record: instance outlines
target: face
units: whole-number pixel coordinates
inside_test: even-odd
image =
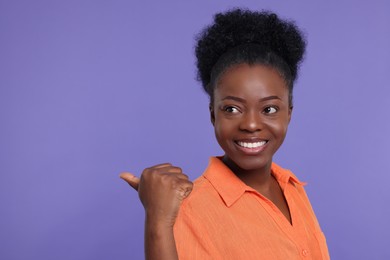
[[[228,166],[248,171],[262,169],[271,165],[273,156],[282,143],[286,135],[288,126],[291,116],[292,109],[289,103],[289,93],[288,88],[284,80],[275,69],[261,65],[253,65],[241,64],[228,69],[220,78],[214,91],[214,98],[213,102],[210,106],[211,120],[215,129],[215,134],[218,142],[225,152],[224,161]]]

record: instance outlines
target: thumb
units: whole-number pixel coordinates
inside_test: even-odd
[[[179,190],[179,194],[182,200],[186,199],[190,194],[192,191],[193,187],[193,183],[192,182],[188,182]]]
[[[120,178],[127,182],[129,185],[137,191],[138,191],[138,188],[140,180],[139,178],[132,174],[127,172],[125,172],[120,174]]]

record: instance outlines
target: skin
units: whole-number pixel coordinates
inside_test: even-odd
[[[291,117],[292,107],[288,100],[289,94],[288,89],[284,80],[275,69],[261,65],[240,64],[234,66],[226,71],[221,75],[214,91],[214,100],[210,107],[210,118],[215,130],[216,139],[225,152],[223,161],[244,183],[253,188],[270,200],[280,209],[291,224],[291,219],[288,207],[280,186],[271,174],[271,166],[273,156],[284,140]],[[128,173],[122,173],[121,177],[137,191],[146,213],[145,235],[146,260],[167,259],[171,260],[178,259],[174,238],[173,227],[181,204],[192,190],[192,184],[180,168],[167,164],[162,164],[145,169],[140,178]],[[263,142],[267,142],[259,148],[250,149],[241,147],[238,142]]]
[[[289,102],[289,92],[285,81],[275,69],[261,65],[240,64],[235,66],[224,73],[220,79],[214,92],[214,101],[210,106],[211,121],[214,127],[217,140],[225,153],[223,161],[244,183],[253,188],[273,202],[281,211],[291,223],[291,219],[286,201],[278,183],[271,174],[271,166],[273,156],[283,142],[286,135],[292,112],[292,108]],[[262,146],[256,149],[244,148],[238,144],[240,142],[252,143],[257,142],[267,142]]]
[[[120,177],[138,192],[141,201],[145,210],[145,258],[148,260],[169,260],[178,259],[173,231],[173,226],[181,204],[184,199],[189,195],[192,190],[192,182],[189,181],[187,175],[183,174],[181,169],[168,163],[165,163],[148,168],[144,170],[140,178],[138,178],[132,174],[127,172],[121,174]]]

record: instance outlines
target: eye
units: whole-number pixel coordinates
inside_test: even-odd
[[[223,108],[223,112],[224,111],[228,113],[232,113],[233,114],[241,112],[235,107],[231,106],[227,106]]]
[[[264,113],[267,114],[273,114],[277,112],[278,110],[278,108],[273,106],[268,106],[270,107],[266,107],[264,110]]]

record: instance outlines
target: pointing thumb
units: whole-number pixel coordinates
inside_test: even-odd
[[[127,172],[125,172],[120,174],[120,178],[127,182],[129,185],[137,191],[138,191],[138,188],[140,180],[139,178],[132,174]]]

